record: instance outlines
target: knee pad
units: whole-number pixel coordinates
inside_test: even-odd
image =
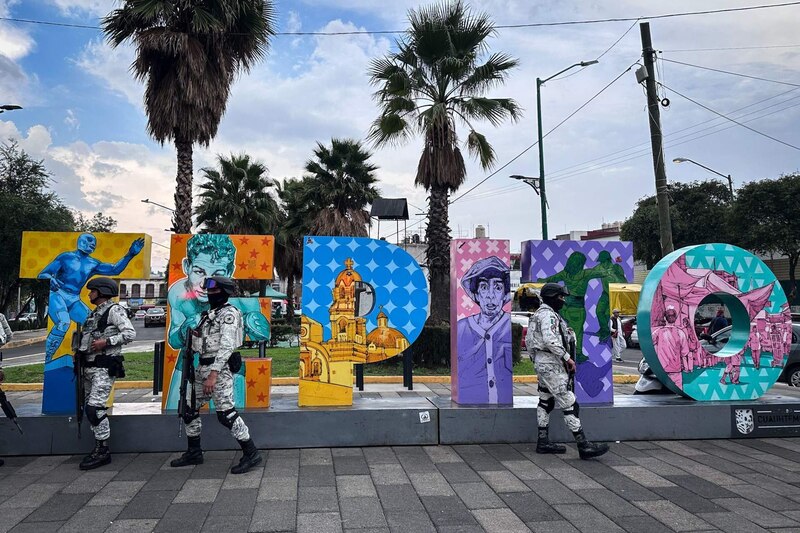
[[[579,418],[579,412],[580,410],[579,405],[577,401],[575,401],[572,406],[569,407],[563,410],[564,417],[565,416],[573,415],[577,418]]]
[[[549,414],[554,410],[555,406],[555,397],[551,397],[546,400],[539,399],[538,406],[545,410]]]
[[[195,411],[194,411],[190,413],[189,412],[185,413],[182,417],[182,419],[186,425],[190,424],[193,421],[198,418],[199,418],[200,414],[196,409]]]
[[[217,416],[220,423],[228,429],[232,429],[235,421],[239,418],[239,415],[235,408],[224,411],[217,411]]]
[[[537,390],[542,393],[550,394],[550,390],[540,382],[537,385]]]
[[[90,405],[85,405],[85,413],[88,420],[92,426],[98,426],[103,420],[107,418],[106,409],[104,408],[100,408]],[[102,411],[102,415],[98,417],[98,411]]]

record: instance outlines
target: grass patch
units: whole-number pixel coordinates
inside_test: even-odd
[[[266,356],[272,358],[272,377],[298,377],[299,347],[281,347],[266,349]],[[126,377],[120,381],[148,381],[153,379],[153,352],[148,352],[124,353],[125,361]],[[6,382],[13,383],[41,383],[43,379],[44,364],[32,364],[5,369]],[[399,357],[383,362],[365,365],[365,376],[402,376],[403,369],[402,361]],[[426,367],[420,366],[413,369],[413,374],[419,376],[450,376],[450,368],[446,366]],[[514,375],[530,375],[535,374],[533,365],[529,358],[525,357],[513,367]],[[254,358],[258,356],[258,349],[243,349],[242,356],[249,358]]]

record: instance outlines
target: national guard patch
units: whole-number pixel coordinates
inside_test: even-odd
[[[226,315],[223,320],[224,323],[227,324],[234,324],[235,322],[235,318],[234,314],[226,314]]]

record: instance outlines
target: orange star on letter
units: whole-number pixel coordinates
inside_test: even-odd
[[[251,379],[247,381],[247,387],[250,388],[254,388],[256,381]]]

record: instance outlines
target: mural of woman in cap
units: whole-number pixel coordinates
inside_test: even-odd
[[[461,280],[462,288],[480,308],[479,312],[461,319],[457,323],[458,368],[459,404],[513,404],[511,320],[509,312],[503,308],[511,300],[509,266],[495,255],[475,262]]]

